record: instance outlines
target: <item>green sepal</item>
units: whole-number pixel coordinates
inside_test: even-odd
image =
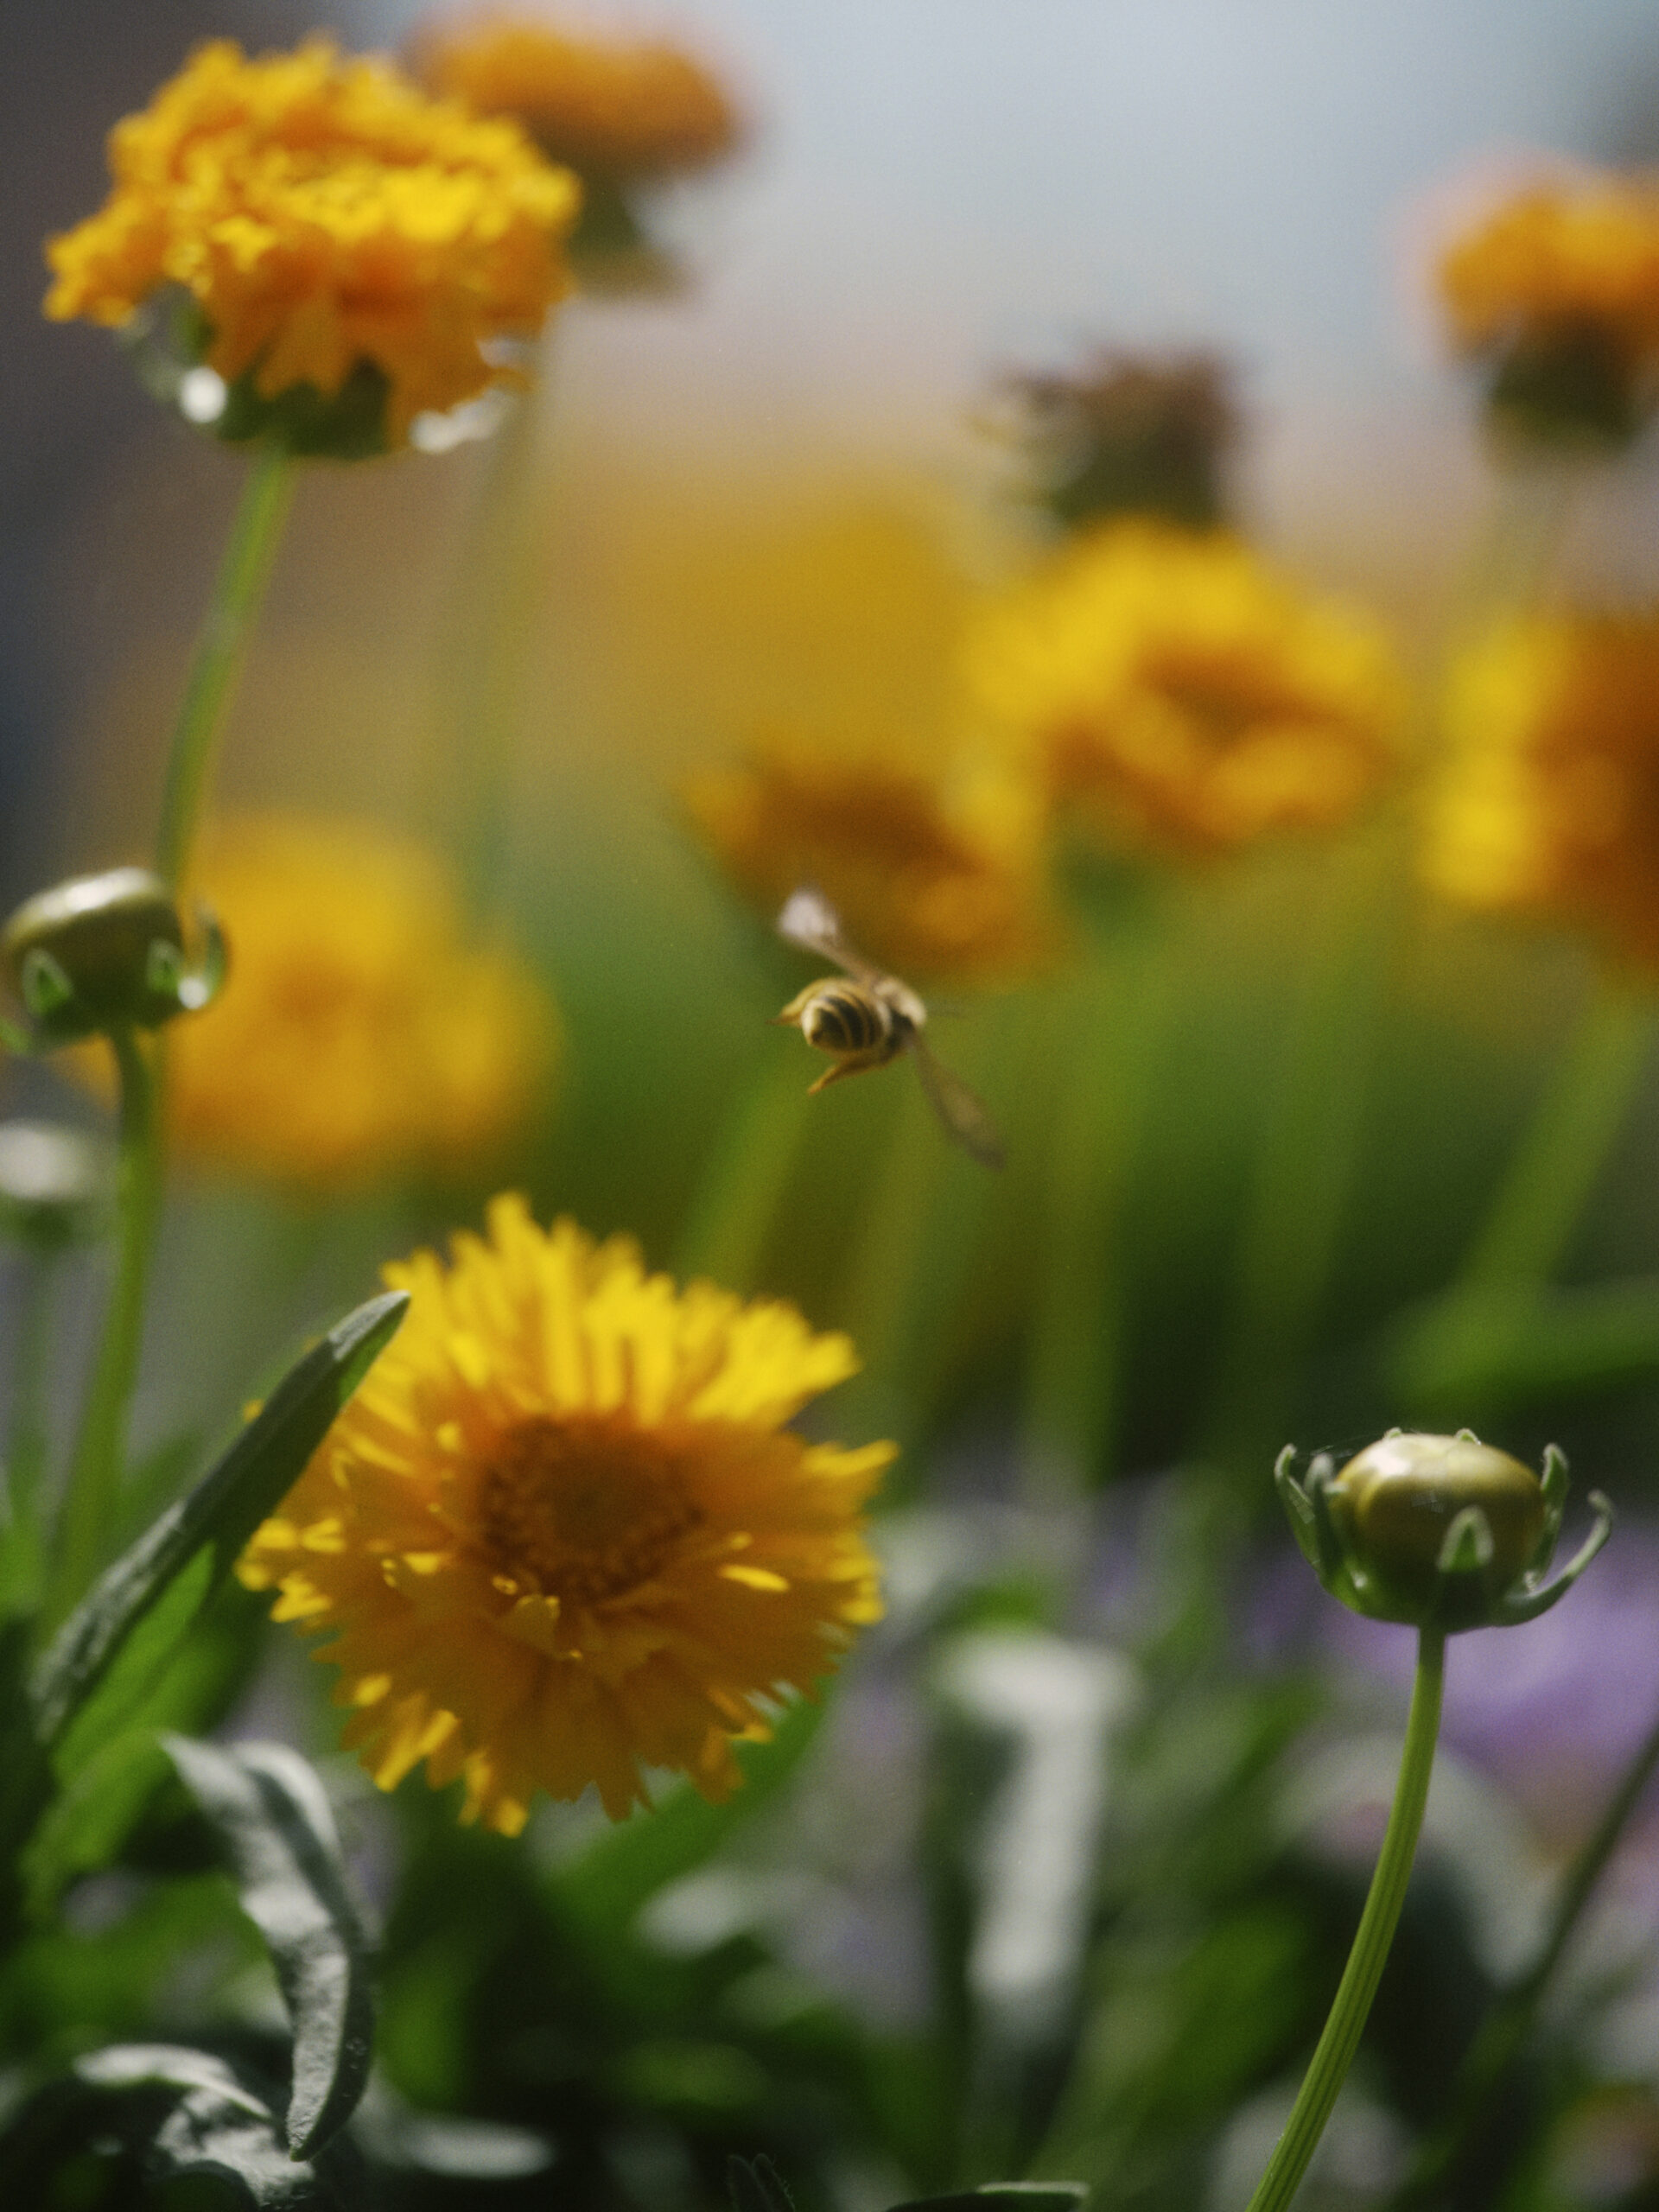
[[[223,410],[210,426],[212,434],[226,442],[238,444],[270,441],[296,458],[353,461],[378,457],[391,450],[388,429],[389,380],[383,371],[367,359],[357,360],[337,391],[330,395],[308,382],[297,383],[269,397],[259,393],[255,367],[228,385]]]
[[[347,2122],[366,2084],[372,2053],[374,2010],[369,1982],[372,1945],[348,1882],[332,1814],[315,1772],[298,1754],[278,1744],[250,1744],[226,1749],[168,1734],[161,1743],[188,1789],[219,1834],[231,1858],[243,1910],[261,1932],[271,1956],[293,2030],[292,2088],[284,2126],[290,2158],[305,2158],[321,2148]]]
[[[409,1296],[394,1291],[359,1306],[301,1359],[210,1472],[183,1498],[165,1512],[105,1574],[56,1637],[35,1671],[30,1692],[37,1740],[49,1751],[60,1774],[71,1773],[120,1730],[153,1676],[225,1580],[249,1538],[296,1480],[334,1420],[402,1320]]]

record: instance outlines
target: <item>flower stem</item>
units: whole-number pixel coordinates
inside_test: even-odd
[[[1530,2035],[1543,1995],[1631,1817],[1659,1767],[1659,1719],[1657,1716],[1618,1783],[1598,1823],[1563,1876],[1546,1936],[1532,1964],[1501,1993],[1480,2027],[1460,2067],[1446,2118],[1427,2138],[1392,2204],[1391,2212],[1412,2212],[1435,2198],[1461,2168],[1487,2156],[1487,2126],[1501,2105],[1514,2068]]]
[[[41,1560],[42,1491],[49,1448],[45,1403],[53,1308],[60,1269],[59,1255],[52,1251],[26,1250],[22,1255],[16,1319],[10,1362],[11,1402],[0,1506],[0,1618],[32,1611],[38,1601]]]
[[[120,1095],[116,1268],[73,1457],[46,1605],[46,1626],[52,1626],[69,1611],[94,1575],[110,1527],[124,1466],[128,1408],[140,1352],[145,1291],[162,1194],[158,1070],[132,1029],[112,1031],[109,1039],[117,1061]]]
[[[1541,1283],[1552,1273],[1592,1191],[1646,1063],[1656,1023],[1652,1000],[1621,982],[1603,978],[1586,1007],[1460,1272],[1459,1288]]]
[[[1055,1065],[1071,1065],[1059,1089],[1044,1171],[1042,1237],[1023,1389],[1021,1444],[1027,1489],[1034,1503],[1090,1491],[1106,1479],[1122,1407],[1123,1332],[1130,1306],[1124,1250],[1124,1218],[1170,1014],[1166,943],[1138,939],[1097,953],[1090,969],[1057,1010],[1064,1033],[1056,1041]]]
[[[1399,867],[1398,838],[1391,823],[1383,823],[1366,845],[1335,854],[1324,912],[1315,915],[1253,1166],[1253,1180],[1236,1265],[1235,1314],[1221,1365],[1207,1440],[1209,1453],[1224,1464],[1255,1467],[1276,1452],[1288,1432],[1300,1375],[1326,1296],[1353,1189],[1378,1042],[1378,1019],[1401,907],[1392,893]]]
[[[768,1052],[720,1132],[693,1198],[677,1241],[674,1268],[678,1277],[703,1276],[744,1293],[753,1292],[785,1189],[799,1157],[810,1105],[796,1055]]]
[[[293,489],[295,464],[281,442],[269,439],[257,448],[240,497],[231,534],[198,643],[171,741],[156,844],[156,872],[176,891],[187,874],[203,809],[217,740],[265,589]]]
[[[1286,2212],[1309,2165],[1353,2060],[1372,2004],[1402,1907],[1426,1805],[1441,1709],[1445,1641],[1443,1631],[1421,1630],[1418,1661],[1399,1777],[1381,1852],[1348,1961],[1325,2024],[1284,2131],[1249,2205],[1249,2212]]]

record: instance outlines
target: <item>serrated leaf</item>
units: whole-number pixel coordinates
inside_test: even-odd
[[[289,2154],[302,2158],[321,2148],[349,2119],[367,2082],[374,2019],[369,1976],[371,1946],[347,1879],[332,1815],[315,1773],[300,1756],[280,1744],[246,1744],[230,1750],[168,1735],[161,1740],[183,1781],[224,1840],[233,1865],[242,1909],[258,1929],[270,1953],[294,2031],[292,2088],[285,2123]]]
[[[69,2075],[37,2093],[0,2136],[0,2164],[19,2205],[52,2201],[52,2179],[59,2166],[97,2139],[112,2140],[136,2156],[155,2182],[198,2175],[221,2182],[257,2212],[322,2212],[346,2201],[316,2164],[292,2160],[283,2151],[270,2102],[254,2076],[209,2053],[179,2045],[112,2045],[78,2060]]]
[[[61,1772],[72,1772],[124,1726],[137,1697],[225,1578],[254,1529],[280,1503],[402,1319],[409,1298],[402,1292],[385,1294],[357,1308],[302,1358],[211,1471],[113,1564],[61,1630],[37,1669],[31,1692],[37,1733]]]

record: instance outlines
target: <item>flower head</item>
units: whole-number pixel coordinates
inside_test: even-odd
[[[1534,185],[1504,201],[1448,247],[1439,267],[1439,289],[1452,340],[1461,353],[1488,363],[1494,372],[1491,397],[1496,418],[1532,435],[1621,444],[1637,431],[1659,395],[1659,177],[1592,173]]]
[[[503,373],[485,350],[493,340],[533,333],[569,283],[560,245],[577,214],[581,191],[574,176],[549,164],[512,122],[474,118],[457,104],[431,100],[382,60],[343,58],[328,41],[313,38],[294,53],[248,59],[229,41],[204,44],[143,111],[117,124],[109,142],[114,189],[100,213],[50,242],[48,315],[121,326],[166,287],[188,294],[200,321],[202,359],[232,388],[220,425],[226,435],[305,429],[306,449],[329,450],[316,416],[322,400],[377,407],[380,444],[398,446],[417,411],[448,409],[479,393]]]
[[[1224,518],[1223,473],[1240,427],[1228,364],[1206,353],[1158,357],[1102,348],[1071,372],[1020,373],[1004,378],[1000,392],[1007,434],[1029,460],[1033,497],[1070,530],[1117,514],[1157,515],[1194,526],[1211,526]]]
[[[1345,820],[1392,767],[1402,689],[1394,660],[1376,625],[1342,603],[1314,598],[1233,537],[1125,518],[1081,536],[1039,574],[983,613],[967,645],[966,677],[982,709],[1039,764],[1054,799],[1081,812],[1109,840],[1194,859],[1240,848],[1274,830],[1330,828]]]
[[[1641,617],[1537,617],[1502,627],[1465,651],[1450,672],[1445,711],[1447,761],[1430,802],[1424,863],[1429,881],[1448,899],[1478,910],[1555,920],[1594,932],[1614,955],[1650,970],[1659,968],[1659,610]]]
[[[539,21],[494,15],[429,26],[416,41],[413,65],[423,82],[438,93],[460,99],[482,114],[515,117],[551,157],[588,178],[621,184],[702,168],[731,154],[743,137],[743,121],[721,85],[696,60],[670,44],[581,36]]]
[[[594,1783],[613,1819],[645,1801],[643,1766],[683,1769],[706,1796],[722,1797],[741,1780],[732,1739],[767,1736],[766,1704],[790,1689],[806,1693],[880,1607],[875,1564],[861,1537],[861,1510],[893,1447],[810,1445],[784,1426],[811,1396],[851,1373],[857,1363],[844,1336],[814,1336],[794,1309],[647,1274],[630,1239],[596,1243],[567,1220],[543,1231],[517,1196],[493,1202],[486,1238],[458,1235],[448,1268],[429,1251],[385,1271],[412,1300],[404,1326],[276,1516],[256,1532],[238,1570],[249,1586],[279,1590],[275,1616],[333,1636],[319,1656],[341,1667],[336,1700],[354,1709],[346,1736],[380,1787],[391,1789],[423,1759],[433,1786],[466,1778],[465,1817],[516,1833],[537,1789],[569,1800]]]
[[[168,1096],[173,1142],[181,1155],[318,1192],[487,1158],[517,1132],[543,1090],[551,1014],[534,979],[506,954],[465,944],[453,887],[439,861],[424,849],[364,824],[276,815],[232,820],[209,842],[202,883],[224,920],[231,950],[230,980],[213,1007],[173,1031],[179,1042],[169,1056]]]
[[[1058,932],[1041,869],[1041,805],[1028,779],[934,772],[897,753],[810,744],[799,739],[772,738],[757,743],[741,764],[689,779],[684,800],[698,832],[741,889],[768,915],[803,881],[820,886],[842,916],[852,938],[874,957],[903,972],[984,981],[1027,969],[1053,952]]]

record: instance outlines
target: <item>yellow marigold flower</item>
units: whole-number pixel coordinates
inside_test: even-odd
[[[741,764],[688,779],[683,798],[695,827],[735,883],[770,916],[802,882],[819,885],[843,918],[851,938],[873,957],[902,972],[983,982],[1027,969],[1054,952],[1058,934],[1042,868],[1041,797],[1027,779],[940,775],[888,753],[815,747],[798,739],[772,738],[756,744]]]
[[[204,44],[144,111],[118,124],[109,140],[114,188],[102,211],[48,245],[55,281],[45,302],[48,315],[120,326],[162,287],[183,288],[206,322],[205,360],[233,387],[245,376],[256,397],[269,403],[301,387],[333,397],[366,365],[385,382],[385,442],[400,445],[416,412],[446,410],[480,391],[503,373],[484,350],[489,340],[534,332],[569,281],[560,247],[578,212],[581,188],[569,173],[548,164],[516,124],[429,99],[383,60],[343,58],[327,40],[310,39],[293,53],[249,59],[230,41]]]
[[[1038,575],[982,613],[966,645],[965,675],[979,705],[1039,763],[1055,799],[1080,811],[1108,838],[1193,859],[1243,847],[1270,830],[1332,828],[1348,817],[1392,766],[1402,686],[1390,651],[1373,622],[1340,602],[1314,598],[1243,543],[1224,533],[1195,533],[1150,520],[1123,519],[1079,537]]]
[[[808,1694],[859,1627],[880,1617],[876,1566],[861,1537],[861,1509],[894,1447],[810,1445],[782,1425],[857,1364],[846,1337],[812,1334],[794,1308],[647,1274],[631,1239],[595,1243],[568,1220],[543,1231],[511,1194],[491,1205],[487,1237],[456,1236],[448,1268],[429,1250],[385,1270],[387,1284],[411,1293],[408,1319],[279,1511],[254,1535],[238,1569],[245,1584],[280,1592],[273,1616],[333,1636],[318,1656],[341,1667],[336,1701],[354,1709],[346,1738],[383,1789],[423,1762],[433,1787],[466,1778],[464,1818],[517,1833],[536,1790],[573,1800],[593,1783],[613,1819],[646,1800],[642,1767],[676,1767],[716,1800],[741,1781],[731,1741],[768,1736],[767,1703],[791,1689]]]
[[[1540,183],[1509,199],[1451,245],[1439,265],[1439,290],[1458,349],[1494,364],[1493,406],[1526,429],[1587,434],[1620,442],[1635,432],[1659,392],[1659,176],[1590,173]]]
[[[436,92],[461,99],[483,114],[512,116],[524,124],[550,157],[588,177],[621,184],[704,167],[732,153],[745,134],[742,119],[721,85],[693,59],[666,42],[620,41],[575,35],[547,23],[506,15],[429,26],[416,41],[413,65],[423,81]]]
[[[1538,617],[1505,626],[1464,652],[1449,677],[1445,714],[1449,758],[1430,804],[1425,862],[1430,882],[1452,900],[1482,910],[1554,919],[1592,931],[1616,954],[1648,969],[1659,969],[1659,609],[1640,617]]]
[[[200,887],[222,919],[231,949],[231,973],[220,997],[204,1013],[173,1026],[168,1084],[172,1139],[180,1154],[305,1188],[331,1190],[487,1158],[518,1132],[543,1091],[552,1030],[551,1008],[528,971],[505,954],[465,944],[454,889],[441,862],[423,848],[365,824],[270,815],[227,823],[209,842]]]

